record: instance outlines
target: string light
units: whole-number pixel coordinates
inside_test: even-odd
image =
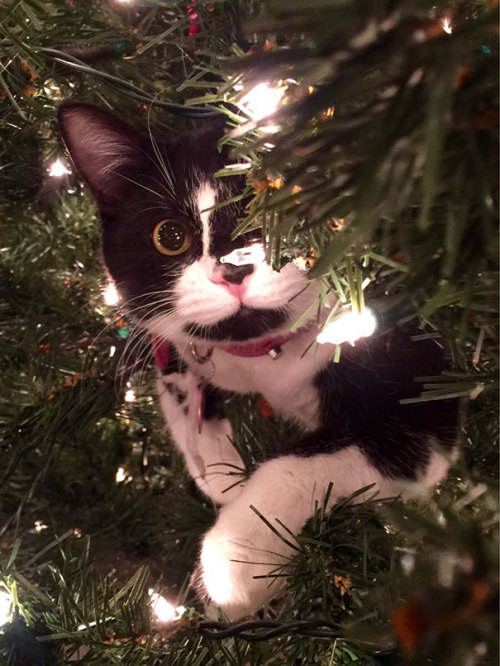
[[[328,324],[318,335],[316,339],[321,344],[327,343],[334,344],[340,344],[344,342],[350,342],[353,346],[355,341],[363,337],[368,337],[373,334],[377,326],[377,321],[375,316],[369,308],[365,308],[359,313],[351,311],[343,313],[336,319]]]
[[[229,164],[225,165],[225,169],[237,171],[250,170],[252,166],[253,165],[249,162],[245,162],[247,163],[239,163]]]
[[[59,157],[49,165],[48,170],[49,176],[57,178],[63,177],[65,175],[71,173],[71,171],[63,161]]]
[[[106,305],[110,306],[114,306],[118,304],[120,300],[120,296],[119,295],[114,282],[110,280],[103,291],[103,297]]]
[[[49,79],[44,86],[44,91],[47,96],[51,99],[53,99],[61,97],[61,91],[57,83],[53,80]]]
[[[148,593],[151,599],[151,608],[157,620],[163,623],[175,621],[180,619],[186,610],[186,609],[183,605],[175,607],[164,597],[153,591],[153,589],[149,589]]]
[[[123,467],[119,467],[116,472],[115,479],[116,483],[122,483],[126,481],[128,477]]]
[[[450,18],[445,16],[442,20],[442,26],[444,31],[448,34],[452,34],[453,30],[453,29]]]
[[[127,402],[131,403],[135,401],[136,399],[136,395],[133,389],[130,388],[125,392],[124,399]]]
[[[0,587],[0,627],[10,622],[12,617],[12,597],[8,590],[3,587]]]
[[[220,258],[220,263],[226,263],[238,266],[249,264],[263,263],[266,259],[265,251],[262,243],[253,243],[253,244],[243,248],[236,249]]]
[[[272,114],[277,110],[285,92],[285,87],[272,87],[268,82],[263,82],[254,87],[251,91],[244,96],[241,101],[246,111],[254,121],[258,121]]]
[[[46,529],[48,529],[48,526],[41,520],[36,520],[34,524],[34,531],[38,533]]]

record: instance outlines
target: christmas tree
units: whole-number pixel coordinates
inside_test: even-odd
[[[0,662],[7,664],[465,664],[494,664],[498,653],[498,503],[497,499],[498,277],[498,90],[497,3],[491,0],[360,2],[355,0],[192,2],[167,0],[6,0],[0,3],[0,154],[2,383],[0,387],[2,467],[0,494]],[[296,548],[283,597],[250,621],[231,624],[209,620],[189,583],[201,536],[214,521],[214,508],[195,488],[165,432],[154,397],[151,355],[121,308],[101,262],[95,204],[67,158],[55,120],[57,104],[70,98],[110,109],[131,124],[173,134],[195,128],[202,118],[226,115],[226,139],[234,160],[221,175],[244,173],[251,202],[238,231],[260,227],[269,262],[276,268],[292,256],[338,297],[339,307],[377,305],[387,328],[408,317],[419,318],[423,336],[442,337],[451,352],[452,369],[440,377],[423,378],[420,401],[461,397],[462,453],[432,497],[412,502],[346,499],[329,513],[320,505],[302,535],[290,535]],[[235,442],[250,470],[292,426],[271,416],[256,399],[241,397],[233,402]],[[333,348],[333,362],[341,360],[341,344]]]

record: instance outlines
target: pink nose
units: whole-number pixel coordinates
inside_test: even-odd
[[[217,265],[214,269],[210,279],[213,283],[222,285],[233,295],[241,300],[247,288],[248,281],[244,279],[254,271],[254,264],[246,264],[239,266],[227,263]]]

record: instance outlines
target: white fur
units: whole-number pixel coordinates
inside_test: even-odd
[[[302,354],[315,337],[316,329],[312,328],[300,332],[283,346],[282,354],[276,361],[267,355],[254,358],[239,357],[215,348],[212,357],[215,368],[213,382],[226,389],[238,392],[260,392],[273,408],[273,409],[297,420],[306,429],[311,430],[318,426],[319,408],[319,397],[313,382],[314,377],[321,368],[325,366],[331,355],[331,347],[315,345],[302,359]]]
[[[221,509],[217,522],[204,538],[201,556],[202,574],[205,585],[213,601],[233,620],[253,612],[277,594],[284,585],[288,562],[296,550],[293,539],[280,523],[294,534],[299,534],[317,506],[321,506],[330,483],[333,484],[327,509],[331,508],[337,501],[364,487],[373,486],[356,501],[372,496],[381,499],[398,495],[413,496],[416,490],[422,491],[423,485],[412,483],[404,484],[381,475],[355,445],[330,454],[320,454],[309,457],[285,456],[265,462],[252,476],[236,500]],[[441,456],[429,462],[426,481],[438,482],[447,471]],[[288,544],[273,532],[251,507],[253,506],[285,538]]]
[[[208,257],[210,242],[210,223],[211,209],[214,205],[216,201],[216,191],[209,182],[203,182],[198,188],[196,192],[195,197],[202,226],[202,233],[203,255],[204,258]]]
[[[158,378],[157,387],[160,403],[173,439],[185,459],[188,470],[200,489],[217,504],[224,504],[235,499],[243,487],[243,479],[238,483],[239,476],[238,471],[244,472],[244,465],[232,442],[232,429],[228,419],[214,419],[203,422],[202,432],[198,434],[196,405],[189,394],[192,390],[192,373],[179,374],[175,373]],[[181,404],[165,387],[166,382],[175,384],[179,389],[188,394],[186,401]],[[189,438],[195,436],[194,447],[190,445]],[[201,459],[202,471],[197,457]],[[186,415],[184,409],[189,409]]]
[[[315,503],[321,503],[330,483],[333,483],[330,505],[362,487],[375,484],[373,492],[380,497],[390,496],[393,491],[392,482],[382,476],[367,460],[357,447],[352,446],[332,454],[322,454],[309,457],[286,456],[267,461],[254,473],[237,499],[222,508],[216,524],[207,534],[204,540],[201,557],[203,581],[212,599],[231,620],[254,611],[280,591],[285,580],[283,576],[276,578],[272,574],[282,574],[295,549],[280,539],[252,509],[252,505],[290,542],[293,538],[280,526],[280,522],[295,534],[299,533],[314,511]]]
[[[447,457],[436,451],[432,451],[425,469],[420,474],[416,481],[396,481],[395,486],[396,492],[406,498],[415,498],[428,496],[430,490],[444,478],[448,470],[450,464],[450,460],[454,460],[457,454],[453,454]]]

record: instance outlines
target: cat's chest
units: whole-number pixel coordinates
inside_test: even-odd
[[[293,417],[309,430],[317,428],[320,422],[320,395],[315,383],[316,374],[324,365],[323,354],[312,362],[310,357],[304,358],[293,349],[284,349],[282,356],[278,359],[273,359],[267,355],[256,358],[240,358],[215,349],[210,364],[195,367],[195,371],[211,383],[223,389],[242,394],[251,393],[260,393],[274,409],[284,415]]]

